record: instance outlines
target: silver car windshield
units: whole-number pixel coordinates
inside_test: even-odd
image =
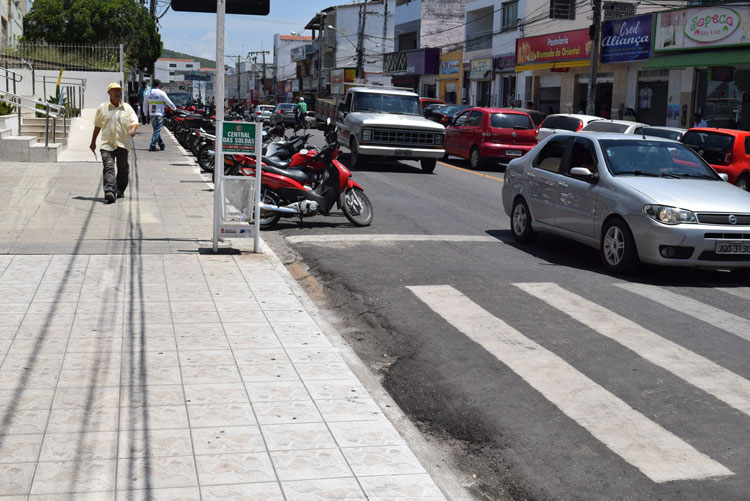
[[[353,111],[360,112],[376,112],[415,115],[421,115],[420,108],[420,104],[417,96],[397,95],[374,93],[357,93],[354,98]]]
[[[689,148],[679,143],[671,142],[640,140],[601,140],[600,143],[610,172],[615,176],[638,176],[680,178],[695,178],[717,180],[721,179],[700,157]]]

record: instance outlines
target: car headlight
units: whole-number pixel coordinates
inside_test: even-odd
[[[442,134],[436,134],[434,137],[434,143],[435,145],[442,146],[444,141],[444,135]]]
[[[362,134],[362,141],[364,142],[368,142],[372,140],[372,130],[370,129],[363,129]]]
[[[663,224],[672,225],[691,223],[697,223],[697,219],[694,213],[688,210],[667,206],[646,204],[643,209],[643,210],[646,215],[652,219]]]

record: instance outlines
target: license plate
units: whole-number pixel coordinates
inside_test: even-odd
[[[413,152],[410,150],[400,149],[396,149],[395,151],[395,155],[398,156],[400,156],[409,157],[413,155]]]
[[[750,242],[744,241],[717,241],[715,250],[716,254],[750,254]]]
[[[522,152],[519,150],[506,150],[506,155],[510,157],[512,156],[514,157],[518,157],[522,156]]]

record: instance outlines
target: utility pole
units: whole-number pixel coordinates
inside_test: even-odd
[[[364,0],[360,7],[360,13],[359,26],[357,50],[357,55],[356,78],[359,79],[363,78],[364,47],[364,34],[366,25],[367,9],[367,0]]]
[[[596,86],[598,66],[600,37],[601,31],[601,0],[593,0],[593,24],[590,30],[590,36],[592,44],[589,79],[588,85],[586,113],[589,115],[595,115],[596,90]]]
[[[266,67],[265,58],[266,54],[270,54],[270,51],[266,51],[260,50],[262,51],[252,51],[247,54],[248,60],[252,55],[254,60],[257,60],[257,55],[260,54],[262,55],[262,63],[263,73],[261,79],[261,85],[265,96]],[[258,97],[260,101],[260,93],[258,93]]]
[[[150,6],[149,13],[153,20],[156,21],[156,9],[158,0],[150,0]]]

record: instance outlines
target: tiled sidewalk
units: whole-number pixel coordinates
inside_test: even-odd
[[[40,201],[68,204],[78,191],[93,207],[80,218],[99,217],[109,222],[108,234],[117,236],[86,250],[78,235],[59,234],[60,246],[77,248],[77,254],[33,255],[34,222],[16,223],[32,240],[26,248],[20,238],[12,244],[29,255],[0,255],[0,495],[0,499],[45,499],[444,499],[428,474],[330,342],[268,255],[198,255],[197,234],[210,235],[204,204],[182,210],[197,211],[204,226],[187,225],[188,237],[182,239],[176,226],[170,236],[144,252],[141,227],[133,231],[138,198],[149,200],[164,217],[148,224],[164,225],[170,203],[161,204],[160,190],[168,200],[185,187],[188,171],[177,151],[164,156],[139,162],[139,177],[161,178],[160,189],[151,193],[143,186],[133,186],[129,198],[109,207],[98,204],[97,184],[48,183]],[[69,165],[94,179],[100,171],[98,163]],[[0,196],[19,192],[6,178]],[[36,167],[52,171],[54,165]]]

